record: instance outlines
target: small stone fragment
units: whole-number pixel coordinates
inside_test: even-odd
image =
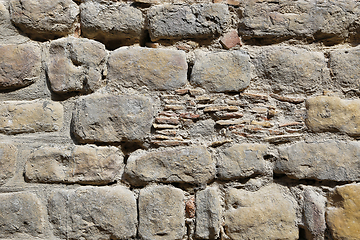
[[[293,134],[291,135],[286,135],[276,136],[266,137],[262,140],[269,142],[270,143],[274,143],[274,144],[290,142],[298,139],[302,137],[302,134]]]
[[[217,119],[225,120],[227,119],[231,119],[236,118],[234,119],[241,118],[243,117],[243,114],[239,112],[223,113],[225,112],[215,112],[213,115],[214,118]]]
[[[178,119],[174,118],[158,117],[156,117],[155,120],[157,123],[162,124],[167,124],[178,125],[180,123]]]
[[[204,111],[204,113],[210,112],[225,111],[230,111],[232,112],[237,111],[240,109],[236,106],[228,106],[224,105],[226,106],[211,106],[205,107],[203,111]]]
[[[268,96],[259,94],[249,93],[240,93],[240,96],[247,98],[249,98],[253,100],[262,100],[266,101],[268,100]]]
[[[169,147],[182,146],[186,146],[190,145],[191,142],[190,141],[174,140],[165,140],[163,141],[152,141],[151,143],[158,147]]]
[[[228,126],[237,125],[245,123],[245,121],[243,120],[238,119],[232,120],[234,119],[230,119],[228,120],[220,120],[216,121],[216,124],[220,126]]]
[[[191,196],[193,197],[191,197],[186,201],[185,205],[186,217],[189,218],[193,218],[195,217],[196,207],[195,201],[195,197]]]
[[[7,143],[0,143],[0,186],[6,183],[8,179],[9,179],[14,176],[15,168],[15,164],[17,156],[17,148],[13,144]]]
[[[274,94],[270,94],[270,96],[278,100],[283,102],[287,102],[297,104],[304,102],[306,100],[303,98],[293,98],[289,97],[281,96]]]
[[[185,106],[179,105],[165,105],[164,110],[170,110],[174,111],[185,110]]]
[[[235,30],[233,30],[227,33],[221,38],[220,37],[220,42],[225,49],[229,50],[231,48],[237,46],[235,45],[240,45],[241,47],[241,42],[239,36],[238,37],[238,32]]]
[[[153,125],[154,129],[175,129],[180,127],[178,125],[164,124],[156,124],[154,123]]]
[[[196,120],[194,119],[199,119],[200,115],[198,114],[196,114],[188,112],[186,113],[184,113],[180,114],[180,118],[187,119],[191,119]]]

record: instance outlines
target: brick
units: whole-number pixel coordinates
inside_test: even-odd
[[[198,114],[196,114],[188,112],[186,113],[184,113],[180,114],[180,118],[187,119],[199,119],[200,115]]]
[[[239,36],[238,37],[238,32],[235,30],[233,30],[225,34],[224,35],[221,39],[220,37],[220,42],[224,48],[229,50],[229,49],[238,45],[242,46],[241,45],[241,42]]]
[[[14,176],[16,160],[17,156],[17,147],[10,143],[0,143],[0,186],[4,184],[11,178]]]

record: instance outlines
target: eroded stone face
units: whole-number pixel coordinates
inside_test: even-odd
[[[17,155],[17,147],[12,144],[8,143],[0,143],[0,186],[4,184],[14,175],[16,159]]]

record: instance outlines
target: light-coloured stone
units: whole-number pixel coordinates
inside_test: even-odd
[[[0,186],[4,184],[14,175],[16,159],[17,155],[17,148],[13,144],[7,143],[0,143]]]
[[[136,236],[137,216],[137,209],[135,196],[131,191],[123,187],[110,187],[80,187],[75,190],[56,190],[51,194],[48,205],[49,219],[54,228],[54,235],[64,239],[87,239],[91,240],[104,239],[130,239]]]
[[[60,103],[47,100],[36,100],[32,101],[9,101],[0,103],[0,133],[11,134],[26,133],[41,132],[45,131],[46,132],[58,131],[62,128],[63,124],[63,107]]]
[[[141,239],[148,240],[182,240],[186,233],[185,220],[185,213],[184,194],[182,190],[169,186],[152,186],[140,190],[139,201],[139,235]]]
[[[49,50],[49,57],[47,61],[47,73],[50,84],[51,90],[56,93],[61,94],[71,92],[78,92],[87,93],[92,92],[101,86],[101,81],[103,76],[103,72],[105,68],[107,54],[104,45],[95,41],[82,38],[69,37],[56,40],[51,42]]]
[[[296,225],[296,206],[291,198],[288,190],[275,184],[270,184],[255,192],[250,192],[245,190],[230,188],[226,196],[226,202],[228,209],[225,213],[225,230],[227,235],[232,239],[251,239],[274,240],[281,239],[292,240],[296,240],[299,238],[298,233],[298,229]]]
[[[329,208],[327,209],[326,220],[329,228],[332,234],[334,240],[355,240],[359,239],[360,233],[359,222],[360,224],[360,184],[347,184],[349,185],[338,186],[335,190],[335,192],[330,200]]]
[[[126,87],[138,87],[145,86],[152,90],[174,90],[183,86],[187,83],[187,66],[185,53],[183,51],[162,49],[136,48],[123,47],[112,52],[109,57],[108,66],[108,79],[111,81],[115,81]]]
[[[195,62],[191,76],[191,83],[201,87],[211,92],[237,92],[243,90],[249,86],[252,75],[252,70],[249,55],[240,51],[233,51],[229,52],[208,53],[195,60]]]
[[[210,154],[204,146],[194,146],[190,147],[181,147],[170,150],[163,149],[159,151],[149,152],[139,150],[130,155],[129,159],[127,161],[125,172],[131,184],[136,185],[144,185],[150,182],[177,183],[204,184],[211,180],[215,177],[215,165]]]
[[[76,138],[82,143],[104,142],[108,143],[126,141],[143,141],[146,136],[150,134],[154,113],[152,100],[148,97],[137,95],[116,95],[95,93],[91,95],[80,98],[77,102],[75,111],[73,115],[73,131]]]
[[[318,132],[337,131],[345,133],[351,136],[360,136],[360,100],[344,100],[337,97],[319,96],[306,99],[307,117],[305,123],[310,130],[314,132]]]

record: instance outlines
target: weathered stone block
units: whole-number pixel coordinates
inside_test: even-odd
[[[61,94],[71,92],[78,92],[87,93],[92,92],[101,86],[101,81],[105,67],[107,54],[104,45],[96,41],[80,38],[69,37],[56,40],[51,42],[49,50],[49,57],[47,61],[47,73],[51,89],[53,92]]]
[[[228,209],[225,213],[225,230],[227,235],[232,239],[258,239],[269,240],[280,239],[295,240],[299,238],[298,233],[298,229],[296,225],[296,208],[295,201],[291,199],[289,191],[275,184],[271,184],[255,192],[251,192],[240,189],[230,189],[226,196],[226,201]]]
[[[72,30],[79,13],[79,8],[76,3],[70,0],[44,0],[40,1],[34,0],[10,0],[10,9],[11,19],[15,26],[16,26],[30,37],[36,40],[51,39],[69,34]]]
[[[144,185],[150,182],[177,183],[182,183],[199,184],[208,182],[215,177],[215,165],[210,154],[204,146],[195,146],[191,147],[182,147],[171,150],[159,150],[161,151],[148,152],[140,150],[130,155],[126,167],[125,172],[132,185]]]
[[[152,90],[173,90],[184,86],[187,82],[187,65],[185,53],[182,51],[162,49],[134,48],[123,47],[125,48],[120,48],[112,52],[109,57],[108,66],[108,79],[111,81],[116,81],[127,87],[145,86]]]
[[[104,239],[130,239],[136,236],[137,214],[137,209],[135,196],[131,191],[123,187],[80,187],[75,190],[57,190],[52,193],[48,205],[49,220],[54,227],[54,235],[64,239],[87,239],[91,240]]]
[[[191,76],[191,83],[201,87],[211,92],[237,92],[243,90],[249,86],[252,75],[252,70],[249,55],[240,51],[233,51],[231,52],[222,52],[206,54],[195,60]]]
[[[80,98],[77,103],[75,111],[73,115],[73,131],[77,139],[81,142],[85,143],[104,142],[108,143],[124,141],[143,141],[146,135],[150,134],[151,127],[154,115],[153,110],[152,100],[148,97],[137,95],[116,95],[95,93],[91,95]]]
[[[13,177],[15,169],[15,165],[17,154],[17,149],[13,144],[7,143],[0,143],[0,186],[6,183],[9,178]]]
[[[59,131],[63,125],[63,107],[60,103],[47,100],[36,100],[32,101],[12,101],[4,102],[0,103],[0,133],[10,134],[27,133],[40,132],[44,131],[46,132]]]
[[[149,9],[147,16],[148,20],[148,27],[151,40],[155,41],[163,39],[172,39],[176,40],[189,38],[204,39],[209,39],[214,38],[221,34],[227,26],[230,19],[230,14],[227,6],[223,4],[195,4],[191,5],[167,5],[155,6]]]
[[[165,240],[170,239],[177,240],[181,240],[186,233],[185,222],[185,213],[184,194],[182,190],[168,186],[152,186],[140,190],[139,201],[139,229],[138,229],[141,239],[148,240]]]
[[[337,97],[319,96],[306,99],[307,117],[305,121],[307,126],[311,131],[318,132],[337,131],[345,133],[351,136],[360,136],[360,113],[358,110],[360,106],[360,100],[343,100]]]

